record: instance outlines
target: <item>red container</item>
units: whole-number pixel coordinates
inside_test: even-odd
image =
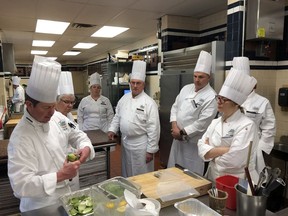
[[[228,194],[228,198],[226,204],[226,208],[233,210],[237,209],[236,208],[236,190],[234,186],[238,183],[239,179],[240,178],[230,175],[226,175],[216,178],[216,188],[220,190],[226,191]]]

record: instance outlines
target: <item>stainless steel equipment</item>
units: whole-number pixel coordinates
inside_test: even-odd
[[[246,38],[247,40],[254,39],[270,39],[283,40],[284,23],[285,7],[285,0],[249,0],[247,6],[247,19]]]

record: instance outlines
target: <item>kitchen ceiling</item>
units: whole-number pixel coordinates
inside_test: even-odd
[[[106,54],[112,50],[120,50],[127,45],[152,36],[156,35],[158,19],[164,15],[188,16],[195,18],[199,18],[227,9],[227,0],[1,0],[0,13],[0,38],[3,43],[12,43],[14,48],[14,55],[16,64],[23,63],[31,63],[34,57],[30,53],[32,49],[43,50],[48,50],[47,56],[59,57],[56,59],[61,63],[87,63],[91,61],[95,61],[95,57]],[[37,19],[41,19],[70,22],[69,26],[66,30],[63,35],[59,35],[35,33],[36,23]],[[127,27],[131,29],[113,38],[100,38],[90,37],[93,33],[105,25]],[[79,42],[97,43],[98,45],[88,50],[81,50],[80,54],[76,56],[62,56],[65,51],[76,50],[72,47]],[[50,48],[32,47],[32,40],[53,40],[57,42]],[[77,23],[89,25],[86,27],[79,27]]]

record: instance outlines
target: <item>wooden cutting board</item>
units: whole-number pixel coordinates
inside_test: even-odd
[[[153,198],[158,200],[161,204],[161,208],[172,205],[176,202],[192,197],[196,197],[201,196],[207,194],[207,191],[212,187],[212,183],[209,181],[203,178],[204,179],[197,179],[190,176],[184,173],[181,169],[174,167],[166,169],[139,175],[130,177],[128,179],[133,182],[141,186],[141,190],[144,195],[149,198]],[[163,202],[160,198],[157,192],[157,187],[160,181],[163,182],[163,177],[161,181],[159,175],[163,174],[167,175],[165,174],[168,173],[168,176],[173,173],[173,177],[172,181],[178,182],[181,182],[188,185],[192,187],[198,191],[200,195],[196,196],[195,195],[186,197],[184,198]],[[175,184],[172,182],[171,185]]]

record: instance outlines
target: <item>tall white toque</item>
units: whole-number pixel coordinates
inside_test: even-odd
[[[212,64],[212,58],[211,54],[210,54],[207,52],[202,50],[199,55],[194,71],[195,72],[202,72],[207,74],[210,75]]]
[[[67,94],[73,94],[74,96],[74,88],[73,84],[72,73],[68,71],[62,71],[60,77],[58,88],[58,95]]]
[[[89,79],[89,88],[93,85],[97,84],[101,86],[101,78],[99,73],[96,72],[92,74]]]
[[[237,69],[231,68],[228,75],[223,84],[219,93],[219,95],[227,98],[233,101],[239,105],[242,105],[245,101],[257,82],[255,78],[248,75],[244,73],[239,72]]]
[[[143,81],[144,82],[145,82],[146,74],[146,62],[138,60],[134,61],[133,62],[132,70],[131,74],[130,79],[134,79]]]
[[[239,71],[248,75],[250,75],[250,69],[249,58],[245,57],[234,57],[232,62],[232,66],[233,68],[238,70]]]
[[[38,101],[46,103],[52,103],[56,102],[57,92],[61,70],[61,64],[49,58],[44,57],[40,56],[35,56],[34,59],[32,67],[32,71],[29,79],[26,91],[27,95],[28,95],[32,98]]]

